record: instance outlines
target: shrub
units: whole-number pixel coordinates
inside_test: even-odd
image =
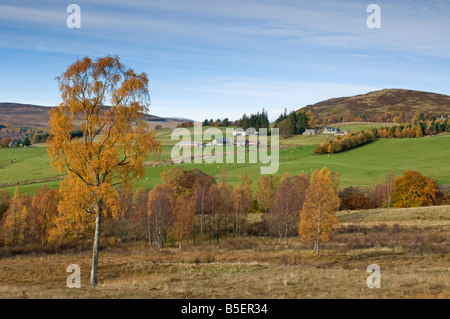
[[[436,196],[437,188],[436,183],[432,180],[415,171],[404,171],[403,176],[396,178],[395,183],[395,191],[393,197],[394,207],[412,207],[431,206]]]

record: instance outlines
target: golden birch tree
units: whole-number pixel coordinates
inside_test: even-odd
[[[319,243],[328,241],[330,234],[338,225],[338,221],[334,213],[340,206],[340,200],[337,194],[337,177],[325,167],[320,170],[315,170],[312,175],[309,187],[306,192],[306,198],[300,213],[299,233],[305,241],[310,241],[314,242],[314,252],[319,255]]]
[[[29,221],[30,234],[36,242],[40,242],[42,248],[48,239],[49,230],[53,228],[53,223],[58,211],[57,204],[58,199],[57,197],[58,193],[57,189],[50,189],[45,185],[37,190],[31,202]]]
[[[187,239],[189,235],[192,231],[194,220],[194,214],[195,208],[192,196],[189,194],[185,193],[179,195],[176,200],[175,212],[174,229],[175,235],[179,241],[179,248],[181,248],[183,239]]]
[[[28,211],[28,207],[31,200],[27,194],[20,195],[18,187],[15,188],[13,199],[12,197],[10,205],[3,217],[2,230],[2,235],[3,235],[5,244],[14,246],[24,244],[26,238],[28,226],[27,223]]]
[[[97,267],[102,215],[108,205],[114,214],[113,203],[118,197],[114,186],[121,184],[128,186],[136,180],[144,176],[143,159],[153,151],[160,151],[160,146],[154,136],[152,131],[148,131],[144,121],[144,114],[148,112],[149,99],[148,78],[145,73],[138,74],[123,65],[117,57],[107,56],[94,61],[87,57],[77,61],[71,65],[57,78],[63,101],[59,106],[51,110],[50,126],[51,132],[48,142],[48,150],[52,165],[62,172],[66,172],[64,187],[70,188],[72,194],[68,196],[71,202],[86,213],[95,217],[95,230],[90,284],[94,287],[97,283]],[[70,131],[78,126],[83,133],[82,138],[71,138]],[[62,197],[62,201],[68,198]]]
[[[270,208],[272,204],[273,199],[277,189],[279,187],[280,181],[278,175],[268,176],[270,175],[262,175],[258,183],[258,189],[255,196],[258,202],[258,205],[266,214]]]

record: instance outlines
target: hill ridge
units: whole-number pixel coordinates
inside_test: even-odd
[[[0,102],[0,123],[7,124],[16,127],[29,127],[48,128],[48,122],[50,118],[50,114],[48,112],[51,108],[57,106],[47,106],[24,103],[6,102]],[[155,115],[147,114],[144,116],[150,128],[154,128],[158,125],[161,125],[165,128],[174,128],[183,121],[191,121],[187,119],[181,119],[161,117]]]
[[[398,116],[404,121],[412,119],[417,110],[424,113],[432,114],[437,116],[444,115],[450,115],[450,96],[445,94],[414,90],[395,88],[386,89],[371,91],[367,93],[344,97],[337,97],[304,106],[298,110],[311,111],[318,120],[322,123],[343,121],[346,122],[357,122],[361,121],[382,122],[392,121],[393,117]]]

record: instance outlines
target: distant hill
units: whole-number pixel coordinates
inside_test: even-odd
[[[329,99],[312,105],[308,105],[302,108],[303,111],[311,111],[321,124],[333,123],[341,121],[348,122],[352,121],[357,122],[363,121],[380,122],[391,122],[394,117],[400,115],[405,120],[412,119],[417,110],[424,113],[438,115],[450,114],[450,96],[442,94],[404,89],[386,89],[375,91],[365,94],[348,97],[342,97]]]
[[[8,124],[17,127],[27,127],[48,128],[48,122],[50,118],[49,111],[50,107],[37,105],[13,103],[0,103],[0,123]],[[150,128],[154,128],[158,125],[160,125],[164,128],[176,128],[177,125],[184,121],[191,121],[186,119],[165,118],[147,114],[144,116]]]

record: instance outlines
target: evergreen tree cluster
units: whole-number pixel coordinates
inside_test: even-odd
[[[244,114],[240,119],[235,122],[235,126],[241,128],[245,130],[249,128],[254,128],[257,130],[261,129],[259,128],[264,128],[269,129],[270,121],[269,123],[268,113],[263,108],[261,113],[257,112],[256,114],[252,114],[248,117],[244,112]]]
[[[308,117],[304,111],[297,111],[299,112],[292,111],[288,114],[286,108],[284,111],[277,119],[274,123],[274,127],[278,128],[280,129],[280,133],[283,137],[287,137],[304,133],[308,125]]]
[[[218,119],[214,121],[213,119],[205,119],[202,124],[202,126],[209,126],[214,127],[212,126],[219,127],[226,127],[233,126],[234,123],[227,118],[226,118],[222,120]]]

